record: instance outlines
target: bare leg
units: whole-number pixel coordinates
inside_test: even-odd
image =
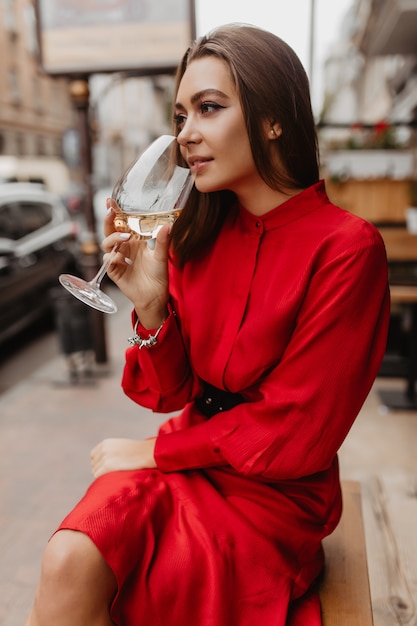
[[[44,554],[41,574],[32,611],[25,626],[105,626],[111,626],[112,622],[109,615],[109,608],[117,587],[114,575],[90,538],[80,532],[61,530],[53,536],[48,544]]]

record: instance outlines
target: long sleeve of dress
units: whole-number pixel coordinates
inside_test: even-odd
[[[328,470],[370,390],[384,354],[389,315],[389,298],[385,250],[377,230],[369,224],[333,207],[319,185],[288,201],[261,221],[245,214],[225,228],[217,244],[210,263],[201,264],[184,277],[177,305],[184,327],[181,334],[178,324],[167,330],[166,341],[140,357],[130,354],[125,372],[124,387],[129,396],[142,380],[143,391],[133,398],[142,404],[152,386],[154,410],[165,406],[171,411],[193,398],[196,377],[244,395],[246,402],[208,419],[203,418],[192,403],[188,404],[179,419],[163,426],[156,441],[155,456],[158,466],[163,472],[228,464],[240,473],[274,481],[298,478]],[[211,307],[203,289],[193,288],[197,275],[207,290],[210,279],[217,292],[216,306]],[[207,331],[205,339],[193,317],[203,313]],[[228,249],[223,248],[229,240],[234,244]]]
[[[126,352],[126,365],[122,385],[126,394],[136,402],[157,412],[169,412],[182,409],[192,396],[193,378],[176,317],[176,311],[169,305],[169,315],[162,328],[158,338],[157,346],[149,349],[129,348]],[[143,339],[153,332],[146,330],[139,325],[137,329]]]

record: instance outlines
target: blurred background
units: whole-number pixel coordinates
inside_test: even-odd
[[[245,21],[272,31],[292,45],[308,72],[321,152],[321,173],[332,201],[374,223],[385,240],[389,265],[392,307],[388,346],[378,378],[340,453],[341,476],[361,481],[370,581],[375,626],[417,625],[416,533],[417,505],[416,422],[417,326],[417,0],[126,0],[0,0],[0,564],[0,625],[21,626],[30,607],[45,541],[90,482],[89,451],[102,438],[118,436],[141,438],[153,435],[162,417],[136,405],[121,393],[120,380],[130,327],[130,304],[108,279],[102,285],[118,303],[119,313],[110,316],[91,310],[70,295],[58,283],[58,275],[67,270],[91,279],[101,261],[102,220],[106,199],[122,171],[156,136],[170,131],[175,68],[191,39],[222,23]]]
[[[157,136],[170,131],[175,67],[190,40],[217,25],[233,21],[252,23],[270,29],[294,47],[309,75],[320,143],[322,171],[332,201],[376,224],[386,241],[392,286],[408,287],[406,291],[397,291],[393,303],[390,336],[381,375],[408,377],[413,362],[417,263],[417,0],[302,0],[269,2],[166,0],[157,3],[143,0],[3,0],[0,6],[0,347],[2,365],[14,356],[21,340],[26,347],[43,331],[34,322],[48,318],[60,335],[60,347],[65,352],[91,351],[97,364],[107,363],[105,322],[101,313],[90,320],[79,320],[85,331],[82,345],[70,344],[68,322],[62,318],[69,306],[56,291],[57,276],[63,269],[75,268],[88,278],[93,276],[101,258],[102,221],[106,200],[121,171]]]

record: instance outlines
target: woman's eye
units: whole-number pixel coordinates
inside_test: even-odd
[[[202,102],[200,105],[200,109],[202,114],[209,114],[218,110],[219,109],[223,108],[222,106],[216,103],[212,102]]]
[[[176,114],[174,117],[174,123],[177,129],[177,130],[181,130],[184,125],[186,121],[186,116],[182,114]]]
[[[200,116],[204,116],[209,115],[216,112],[217,110],[225,108],[219,104],[212,102],[201,102],[199,105]],[[187,115],[184,113],[178,113],[174,115],[174,123],[178,132],[181,132],[187,121]]]

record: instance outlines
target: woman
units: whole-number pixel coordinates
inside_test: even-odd
[[[109,275],[133,303],[134,346],[127,350],[122,387],[135,402],[159,412],[179,412],[162,426],[156,437],[145,441],[106,440],[92,451],[92,467],[96,480],[48,543],[30,626],[160,625],[231,626],[322,624],[314,584],[323,567],[322,539],[336,527],[342,510],[337,454],[372,385],[384,353],[389,316],[386,257],[382,241],[374,226],[332,205],[319,178],[317,143],[306,74],[294,52],[276,36],[251,26],[231,25],[220,28],[194,43],[185,55],[178,72],[175,117],[180,162],[188,164],[195,176],[195,190],[170,234],[167,227],[158,234],[155,249],[113,231],[111,211],[106,220],[106,250],[123,241]]]

